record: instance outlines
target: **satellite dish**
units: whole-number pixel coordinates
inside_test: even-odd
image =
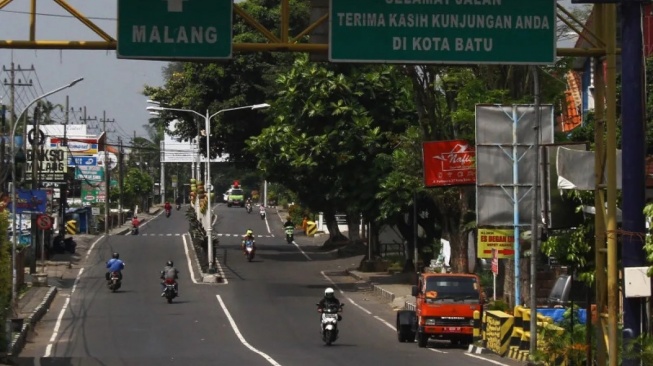
[[[98,166],[105,166],[105,155],[108,162],[108,169],[110,170],[114,169],[117,165],[118,163],[118,159],[116,155],[112,153],[108,152],[107,153],[101,152],[100,151],[97,155],[97,160]]]

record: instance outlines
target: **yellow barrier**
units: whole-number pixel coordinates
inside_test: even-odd
[[[501,356],[505,356],[508,352],[510,344],[514,319],[514,317],[501,311],[486,311],[486,318],[485,333],[484,337],[487,348],[493,352]]]
[[[73,235],[77,233],[77,221],[75,220],[70,220],[66,222],[66,232],[71,235]]]
[[[307,228],[306,232],[309,237],[314,235],[317,231],[317,227],[316,223],[312,221],[308,221],[307,224]]]

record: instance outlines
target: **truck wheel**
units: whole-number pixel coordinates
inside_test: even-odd
[[[402,343],[410,341],[410,327],[403,326],[399,325],[398,327],[397,325],[397,331],[398,341]]]
[[[427,346],[428,341],[429,337],[425,334],[420,332],[418,332],[416,337],[418,345],[419,348],[423,348]]]

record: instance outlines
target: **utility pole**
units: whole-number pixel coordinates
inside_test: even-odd
[[[32,160],[31,183],[31,189],[36,191],[39,187],[38,177],[39,155],[38,151],[40,143],[39,124],[39,109],[37,105],[34,111],[33,122],[34,140],[32,144],[32,151],[31,156]],[[32,213],[30,214],[31,224],[32,256],[30,259],[30,274],[36,273],[36,263],[38,250],[38,246],[40,242],[39,237],[39,231],[36,224],[36,214]]]
[[[100,121],[103,125],[103,130],[105,135],[104,154],[105,185],[105,234],[109,234],[109,206],[110,178],[110,163],[108,157],[108,138],[106,124],[108,122],[115,122],[115,118],[110,120],[106,118],[106,111],[103,111],[103,117]]]
[[[7,178],[6,169],[7,165],[5,160],[6,158],[5,154],[6,146],[6,107],[3,103],[0,107],[0,118],[2,138],[0,142],[0,176],[2,179],[0,189],[3,193],[7,193],[6,186]]]
[[[82,121],[82,124],[88,125],[89,120],[90,121],[97,122],[97,116],[92,117],[92,118],[87,116],[87,111],[86,106],[84,106],[82,116],[80,117],[80,121]]]
[[[123,159],[124,159],[122,139],[119,136],[119,153],[118,157],[119,171],[119,222],[121,226],[124,222],[123,215],[123,186],[124,180]]]
[[[4,86],[9,86],[10,94],[10,107],[11,111],[10,116],[10,126],[13,126],[15,122],[15,118],[17,117],[15,101],[16,87],[29,87],[33,86],[32,80],[24,80],[20,79],[16,80],[16,72],[36,72],[33,66],[27,69],[23,68],[19,65],[15,66],[12,59],[9,69],[3,66],[3,72],[8,72],[10,76],[10,80],[4,79]],[[22,146],[24,150],[26,146],[27,117],[25,117],[23,125],[23,141]]]

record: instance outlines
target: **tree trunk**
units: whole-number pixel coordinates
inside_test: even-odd
[[[360,213],[347,213],[346,219],[349,232],[348,231],[349,240],[352,242],[361,242],[360,229]]]
[[[329,237],[328,241],[332,243],[345,241],[349,240],[340,232],[335,216],[335,212],[330,210],[324,211],[324,217],[327,228],[329,232]]]

